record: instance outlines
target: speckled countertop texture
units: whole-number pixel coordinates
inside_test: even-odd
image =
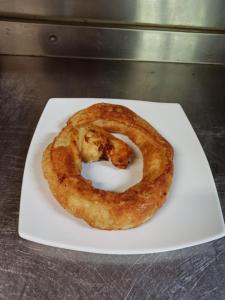
[[[20,195],[23,172],[26,156],[32,136],[40,116],[48,99],[52,97],[98,97],[135,99],[164,102],[177,102],[181,104],[194,128],[203,147],[210,164],[220,199],[224,216],[225,214],[225,66],[220,66],[140,62],[104,61],[46,58],[0,56],[0,299],[89,299],[181,299],[185,300],[196,299],[225,299],[225,238],[197,246],[175,251],[144,255],[105,255],[77,252],[45,246],[21,239],[18,235],[18,226]]]

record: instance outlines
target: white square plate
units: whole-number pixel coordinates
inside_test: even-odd
[[[158,103],[129,100],[97,99],[51,99],[47,104],[37,126],[28,153],[24,173],[21,196],[19,223],[19,233],[21,237],[35,242],[58,247],[89,252],[115,254],[134,254],[158,252],[172,250],[195,245],[224,236],[225,230],[223,217],[215,185],[208,162],[197,137],[180,105],[171,103]],[[174,162],[175,171],[172,186],[166,202],[153,218],[146,223],[134,229],[118,231],[103,231],[89,227],[85,222],[72,216],[63,209],[53,197],[43,176],[41,168],[41,160],[43,151],[47,145],[65,124],[67,119],[75,112],[97,102],[115,103],[127,106],[153,125],[172,145],[175,151]],[[104,162],[94,163],[94,167],[85,171],[89,177],[98,176],[96,185],[111,189],[122,189],[138,180],[142,161],[139,156],[135,162],[135,166],[127,170],[117,170]],[[104,178],[109,178],[111,181],[100,183]]]

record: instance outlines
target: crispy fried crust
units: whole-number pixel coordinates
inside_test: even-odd
[[[123,106],[102,103],[93,105],[77,113],[70,118],[67,125],[44,152],[43,156],[42,165],[43,171],[52,192],[61,205],[76,217],[84,219],[91,226],[102,229],[126,229],[135,227],[147,221],[161,207],[165,200],[171,184],[173,173],[173,148],[152,126],[129,109]],[[144,166],[143,171],[143,177],[140,182],[122,193],[110,192],[105,191],[94,188],[88,180],[84,179],[81,175],[81,164],[82,158],[79,149],[79,128],[90,128],[90,126],[98,127],[109,132],[117,132],[128,136],[139,148],[143,155]]]
[[[119,139],[115,137],[111,134],[105,130],[99,127],[92,125],[87,126],[77,127],[76,128],[78,136],[74,138],[79,140],[79,150],[81,157],[82,161],[86,162],[102,160],[111,160],[114,165],[119,168],[126,168],[132,156],[132,151],[130,147],[126,143]],[[73,125],[69,127],[74,131]]]

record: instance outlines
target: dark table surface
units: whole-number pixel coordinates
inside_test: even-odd
[[[216,184],[223,212],[225,216],[225,66],[218,66],[164,63],[80,60],[48,58],[20,57],[0,56],[0,299],[188,299],[225,299],[225,238],[197,246],[175,251],[154,254],[122,256],[91,254],[66,250],[45,246],[21,239],[18,235],[18,225],[20,194],[25,159],[35,127],[48,99],[52,97],[83,97],[122,98],[181,103],[196,132],[208,158]]]

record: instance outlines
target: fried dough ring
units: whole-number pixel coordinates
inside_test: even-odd
[[[112,230],[113,229],[126,229],[135,227],[145,222],[152,217],[155,212],[161,207],[165,200],[170,187],[173,175],[173,148],[152,126],[132,111],[124,106],[100,103],[91,106],[74,114],[69,120],[66,127],[62,131],[55,139],[53,143],[48,146],[44,153],[42,163],[43,171],[52,192],[61,205],[76,217],[84,219],[88,224],[95,228]],[[142,152],[144,165],[143,170],[143,177],[141,181],[124,192],[120,193],[101,190],[93,187],[90,182],[81,176],[81,159],[77,143],[78,139],[78,133],[77,128],[94,125],[110,132],[114,132],[121,133],[128,136],[139,148]]]

